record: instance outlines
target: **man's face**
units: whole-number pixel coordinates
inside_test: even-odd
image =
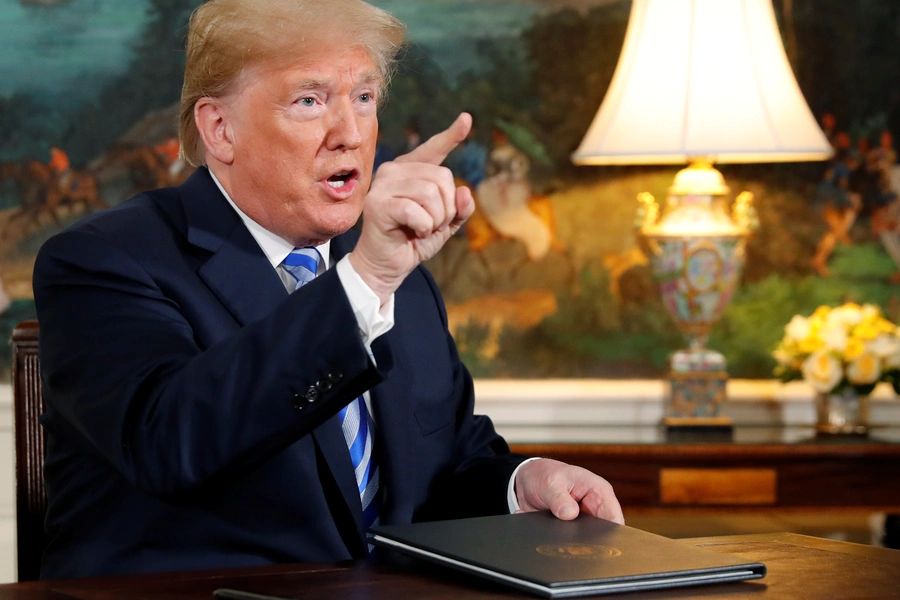
[[[247,73],[246,82],[227,103],[234,153],[228,176],[231,198],[254,221],[297,246],[317,245],[351,228],[361,213],[363,201],[369,188],[378,128],[376,106],[380,80],[373,61],[364,49],[357,47],[325,46],[306,54],[300,62],[287,68],[258,67]]]

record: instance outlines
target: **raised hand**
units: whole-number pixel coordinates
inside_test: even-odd
[[[349,260],[359,275],[384,303],[416,266],[435,255],[474,211],[474,203],[470,189],[456,186],[450,169],[440,166],[451,151],[467,137],[472,124],[471,116],[463,112],[448,129],[434,136],[411,152],[380,166],[363,207],[363,226],[360,239]]]

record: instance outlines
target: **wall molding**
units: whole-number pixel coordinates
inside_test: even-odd
[[[535,442],[562,442],[598,438],[596,428],[603,427],[603,436],[632,440],[640,437],[641,430],[658,424],[663,414],[663,402],[668,388],[662,380],[561,380],[475,380],[476,413],[490,416],[499,431],[512,443]],[[737,426],[811,426],[815,423],[814,390],[802,382],[782,383],[776,380],[728,380],[728,399],[723,406],[722,414],[731,417]],[[881,383],[872,395],[871,420],[872,425],[900,426],[900,401],[888,385]],[[651,430],[644,435],[655,436]]]

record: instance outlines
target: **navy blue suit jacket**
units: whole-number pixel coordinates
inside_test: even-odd
[[[366,555],[360,503],[350,460],[336,412],[364,391],[370,389],[382,461],[382,523],[397,523],[506,512],[506,485],[521,457],[512,455],[487,418],[473,416],[473,385],[448,333],[445,310],[435,283],[424,268],[415,269],[395,294],[395,327],[372,344],[377,366],[369,360],[348,301],[334,269],[290,296],[258,245],[204,169],[199,169],[183,186],[143,193],[118,207],[92,216],[46,242],[37,257],[33,287],[40,326],[40,358],[47,411],[41,420],[49,437],[45,471],[49,504],[46,525],[49,541],[41,576],[51,578],[358,558]],[[351,250],[356,238],[352,231],[331,241],[335,261]]]

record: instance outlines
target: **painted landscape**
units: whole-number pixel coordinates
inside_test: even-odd
[[[380,159],[388,159],[446,126],[463,109],[474,114],[474,138],[447,160],[455,175],[485,196],[482,209],[429,265],[446,298],[451,328],[467,364],[477,377],[530,378],[557,377],[642,378],[662,375],[668,355],[685,341],[664,309],[633,231],[640,191],[663,199],[678,167],[574,167],[568,157],[583,137],[609,85],[624,38],[631,2],[615,0],[385,0],[375,2],[409,24],[409,39],[381,116]],[[888,251],[900,236],[894,142],[900,135],[900,5],[894,0],[775,0],[774,5],[793,70],[810,106],[839,151],[839,162],[720,166],[735,196],[744,189],[755,192],[761,227],[748,244],[747,263],[738,292],[708,342],[727,356],[731,377],[770,378],[775,363],[770,355],[792,315],[848,300],[878,303],[895,322],[900,316],[899,264]],[[187,19],[200,0],[0,0],[0,306],[0,336],[5,337],[17,321],[34,317],[30,280],[35,252],[47,238],[88,213],[120,203],[139,190],[178,183],[187,176],[173,145]],[[512,219],[492,213],[484,166],[485,156],[501,147],[517,158],[523,203]],[[860,199],[855,213],[837,220],[830,209],[837,188]],[[832,177],[837,166],[851,173],[843,189]]]

